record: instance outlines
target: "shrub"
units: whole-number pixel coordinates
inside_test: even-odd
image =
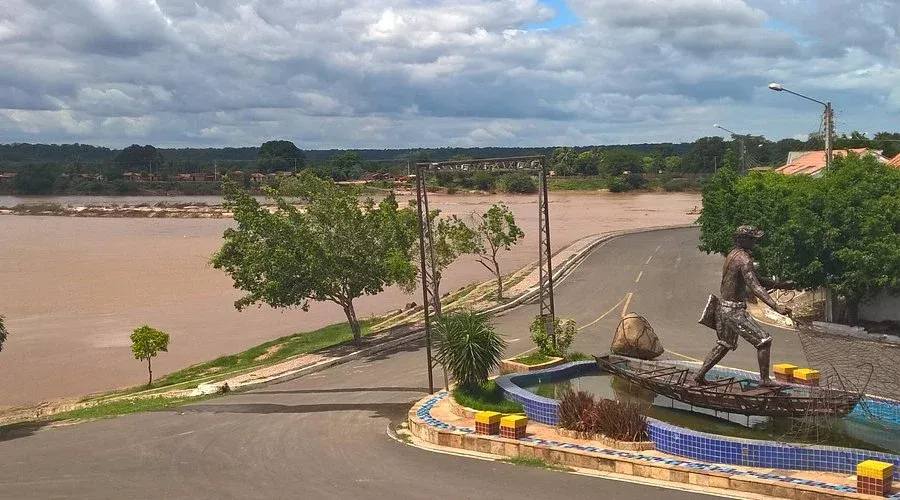
[[[663,189],[668,192],[677,192],[686,191],[689,182],[685,179],[672,179],[664,182]]]
[[[625,180],[622,176],[618,176],[610,179],[609,182],[609,190],[615,193],[624,192],[629,190],[629,186]]]
[[[574,391],[568,388],[560,398],[559,413],[559,427],[589,434],[600,434],[610,438],[622,441],[643,441],[648,440],[646,420],[643,407],[637,403],[632,402],[624,403],[618,401],[606,399],[595,400],[594,396],[583,391]]]
[[[495,331],[493,327],[485,316],[472,312],[462,312],[444,315],[436,326],[436,336],[437,358],[447,369],[460,386],[468,388],[476,387],[486,382],[490,372],[500,364],[503,351],[507,344]]]
[[[518,172],[503,175],[498,181],[498,182],[502,190],[509,193],[523,194],[524,193],[533,193],[537,191],[537,187],[533,178],[529,174]]]
[[[472,186],[476,189],[484,191],[491,191],[494,187],[494,179],[492,175],[486,171],[480,170],[472,173],[471,180]]]
[[[592,416],[592,409],[597,405],[593,395],[584,391],[575,391],[570,388],[561,395],[558,413],[558,424],[561,428],[588,433],[593,433],[594,423],[589,421]]]
[[[530,327],[533,341],[538,348],[539,352],[547,356],[555,356],[564,357],[572,343],[577,332],[575,321],[571,319],[566,319],[556,318],[554,331],[556,336],[556,346],[553,345],[553,340],[546,330],[545,322],[541,316],[537,314],[534,318]]]

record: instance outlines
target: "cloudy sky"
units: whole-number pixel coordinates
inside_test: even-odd
[[[118,147],[134,143],[174,146],[256,145],[271,138],[287,138],[303,148],[578,145],[690,140],[719,132],[713,122],[736,131],[776,138],[802,136],[819,128],[820,106],[767,88],[770,81],[835,104],[837,132],[900,130],[900,0],[0,0],[0,142],[79,142]]]

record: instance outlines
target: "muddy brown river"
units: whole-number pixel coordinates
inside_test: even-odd
[[[154,219],[0,216],[0,284],[0,314],[4,315],[10,335],[0,355],[0,409],[139,384],[145,381],[146,366],[131,355],[129,334],[144,322],[171,334],[169,353],[161,353],[153,362],[155,376],[225,354],[237,352],[279,336],[310,330],[344,320],[342,309],[330,303],[314,303],[308,312],[252,307],[240,313],[232,305],[240,295],[225,274],[210,267],[207,259],[220,246],[223,230],[232,224],[232,220],[197,219]],[[693,222],[697,216],[685,213],[700,205],[700,194],[665,194],[551,193],[550,217],[554,251],[582,237],[611,230]],[[504,201],[514,212],[527,237],[501,260],[505,273],[537,259],[537,200],[533,196],[431,195],[431,205],[448,213],[463,215],[486,210],[493,202]],[[390,288],[381,294],[358,299],[357,310],[360,318],[398,308],[409,301],[421,302],[421,297]],[[485,269],[464,255],[444,274],[443,293],[491,278]],[[119,199],[109,198],[106,203],[124,203]],[[146,199],[137,202],[154,203],[161,200]]]

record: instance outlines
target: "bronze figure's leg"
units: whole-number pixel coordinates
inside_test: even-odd
[[[694,379],[696,383],[703,385],[708,384],[708,382],[705,377],[709,370],[725,357],[729,350],[727,347],[717,343],[708,355],[699,371]]]
[[[758,358],[760,377],[760,387],[770,387],[779,385],[769,378],[771,342],[767,342],[758,348]]]

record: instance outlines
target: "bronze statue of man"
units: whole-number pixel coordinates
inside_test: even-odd
[[[716,344],[705,360],[695,379],[698,384],[709,384],[705,377],[709,370],[725,357],[727,353],[736,349],[738,337],[742,337],[757,349],[760,377],[760,386],[776,386],[769,378],[769,372],[772,337],[749,316],[746,307],[747,289],[779,314],[790,315],[792,311],[787,307],[777,304],[769,295],[766,288],[793,289],[795,285],[792,281],[779,282],[759,276],[750,253],[764,233],[761,229],[747,225],[738,227],[733,238],[734,246],[725,259],[720,290],[721,296],[715,309],[715,328],[718,339]]]

